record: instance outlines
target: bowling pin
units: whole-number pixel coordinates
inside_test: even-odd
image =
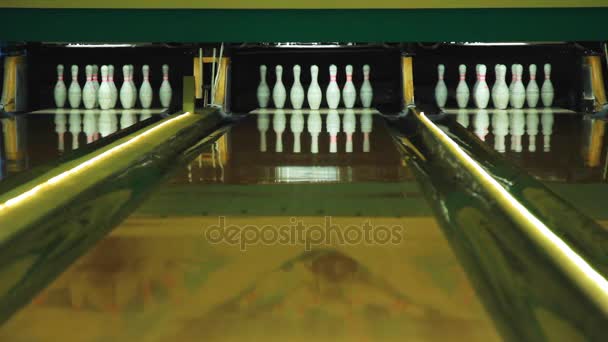
[[[141,86],[139,90],[139,99],[143,109],[148,109],[151,107],[153,95],[153,91],[149,81],[149,65],[143,65],[142,69],[143,81]]]
[[[479,68],[480,64],[476,64],[475,69],[476,81],[473,86],[471,95],[473,99],[473,102],[476,103],[475,100],[475,96],[479,82]]]
[[[506,109],[509,103],[509,90],[505,80],[506,73],[507,69],[505,65],[497,64],[495,67],[496,80],[492,89],[492,101],[496,109]]]
[[[309,114],[307,122],[307,127],[308,131],[311,136],[311,153],[316,154],[318,153],[318,137],[322,129],[322,119],[320,114],[318,110],[312,110]]]
[[[108,66],[104,65],[101,67],[101,71],[102,81],[98,93],[98,101],[100,106],[102,110],[106,110],[110,108],[112,103],[111,93],[111,89],[108,80]]]
[[[342,93],[342,97],[344,104],[345,108],[353,108],[356,100],[356,89],[352,81],[353,68],[352,65],[347,65],[345,69],[346,75],[346,82],[343,88]]]
[[[276,77],[276,81],[273,90],[272,95],[273,101],[275,108],[280,109],[284,108],[285,103],[286,99],[286,90],[284,85],[282,82],[282,76],[283,68],[281,65],[277,65],[275,69]]]
[[[550,79],[551,71],[551,64],[544,64],[544,71],[545,79],[542,85],[541,90],[541,96],[542,102],[544,107],[551,107],[553,103],[554,95],[554,89],[552,83]]]
[[[169,82],[169,67],[166,63],[162,66],[163,80],[161,86],[159,90],[159,97],[161,104],[161,108],[169,108],[171,103],[172,95],[172,90],[171,86]]]
[[[337,110],[333,109],[330,109],[326,118],[326,129],[329,134],[330,142],[330,148],[329,153],[337,153],[337,135],[340,130],[340,117]]]
[[[98,65],[92,65],[92,81],[94,85],[95,89],[95,105],[93,106],[97,107],[99,105],[98,102],[98,93],[100,85],[100,83],[98,79],[99,69]]]
[[[57,108],[64,108],[67,96],[67,90],[63,79],[64,77],[64,67],[62,64],[58,64],[56,70],[57,68],[57,81],[54,88],[54,100]]]
[[[259,69],[260,73],[260,82],[257,88],[256,94],[259,108],[267,108],[270,95],[270,91],[268,86],[266,82],[266,77],[267,69],[266,65],[260,65]]]
[[[129,83],[131,87],[131,99],[132,103],[131,104],[131,108],[135,107],[135,105],[137,101],[138,95],[138,91],[136,86],[134,82],[134,67],[133,65],[129,65]]]
[[[118,91],[116,86],[114,82],[114,66],[109,64],[108,69],[108,83],[110,87],[111,93],[111,103],[110,108],[115,108],[118,98]]]
[[[363,67],[363,72],[364,80],[362,86],[361,86],[359,95],[361,100],[362,106],[365,108],[370,108],[372,103],[373,97],[373,89],[370,82],[369,78],[370,72],[370,66],[366,64]]]
[[[511,107],[516,108],[514,109],[519,109],[523,108],[525,100],[525,88],[521,80],[521,77],[523,73],[523,65],[517,64],[514,69],[515,73],[514,74],[514,80],[512,83],[512,88],[510,89],[509,100]]]
[[[444,79],[445,66],[443,64],[439,64],[437,67],[438,76],[438,80],[436,84],[434,94],[436,103],[439,108],[444,108],[446,104],[447,98],[447,88]]]
[[[130,68],[128,65],[124,65],[122,69],[123,73],[123,82],[121,86],[120,93],[120,99],[121,105],[124,109],[128,109],[132,108],[133,104],[133,98],[132,89],[130,83]]]
[[[516,81],[517,68],[518,64],[512,64],[511,67],[511,73],[512,77],[511,81],[509,85],[509,93],[511,94]]]
[[[475,101],[477,108],[482,109],[487,108],[490,97],[490,92],[488,86],[486,82],[486,74],[487,68],[484,64],[480,64],[478,68],[478,83],[477,88],[475,92]]]
[[[346,139],[345,152],[348,153],[353,153],[353,144],[352,137],[356,130],[356,117],[354,113],[354,110],[350,109],[346,109],[344,114],[343,123],[343,131],[346,135]]]
[[[68,90],[68,100],[71,108],[78,108],[80,105],[82,95],[81,90],[78,81],[78,65],[72,65],[71,70],[72,81]]]
[[[526,98],[528,107],[533,108],[537,106],[540,94],[538,85],[536,81],[536,77],[537,67],[535,64],[531,64],[529,67],[530,80],[526,88]]]
[[[340,90],[337,83],[336,79],[337,73],[337,66],[332,64],[329,69],[330,75],[330,81],[326,90],[326,98],[329,109],[334,109],[338,108],[340,101]]]
[[[291,88],[290,93],[290,100],[291,104],[294,109],[301,109],[303,105],[304,101],[304,90],[300,80],[301,71],[301,67],[298,65],[293,66],[294,83]]]
[[[307,93],[307,98],[310,109],[318,110],[322,101],[322,92],[320,87],[318,83],[318,72],[319,70],[317,65],[312,65],[310,70],[311,72],[311,83],[308,88]]]
[[[458,107],[462,109],[467,107],[469,102],[470,92],[468,86],[466,82],[466,65],[462,64],[459,67],[459,82],[456,89],[456,98]]]
[[[304,129],[304,117],[301,110],[295,110],[291,116],[290,123],[290,127],[293,134],[294,143],[293,148],[293,153],[301,153],[301,134]]]
[[[96,101],[96,91],[95,86],[92,80],[93,69],[91,65],[86,65],[85,69],[86,77],[86,81],[82,93],[84,107],[87,109],[91,109],[95,107]]]
[[[275,148],[275,152],[279,153],[283,152],[283,144],[282,139],[286,126],[286,116],[283,109],[277,109],[273,116],[273,129],[275,133],[276,137]]]

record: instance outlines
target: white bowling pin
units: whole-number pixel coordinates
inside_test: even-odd
[[[99,78],[98,80],[99,69],[98,65],[92,65],[92,81],[94,85],[95,89],[95,105],[93,106],[97,107],[99,105],[98,100],[98,93],[100,85]]]
[[[476,80],[472,88],[471,96],[473,100],[474,104],[475,102],[475,96],[479,82],[479,68],[480,64],[476,64],[475,68],[475,72]]]
[[[344,114],[343,123],[343,131],[346,135],[346,139],[345,150],[346,153],[353,153],[353,144],[352,137],[356,130],[356,117],[354,113],[354,110],[350,109],[346,109]]]
[[[487,69],[484,64],[480,64],[478,68],[478,81],[477,88],[475,92],[475,104],[479,109],[483,109],[487,108],[490,97],[490,91],[486,82],[486,73]]]
[[[54,100],[57,108],[64,108],[67,96],[67,91],[66,86],[64,82],[64,67],[61,63],[57,67],[57,81],[54,88]]]
[[[123,73],[123,82],[120,89],[120,101],[121,105],[124,109],[128,109],[132,108],[133,104],[133,98],[132,89],[130,83],[130,68],[128,65],[124,65],[122,69]]]
[[[318,83],[318,72],[319,70],[317,65],[312,65],[310,70],[311,72],[311,83],[308,88],[307,93],[307,98],[310,109],[318,110],[322,101],[322,92],[320,87]]]
[[[552,83],[550,79],[551,71],[551,64],[544,64],[544,71],[545,79],[542,85],[541,90],[541,96],[542,102],[544,107],[551,107],[553,103],[554,95],[554,89]]]
[[[283,144],[282,139],[286,126],[286,116],[283,109],[277,109],[273,116],[273,129],[275,133],[276,137],[275,148],[275,152],[283,152]]]
[[[134,82],[134,67],[133,65],[129,65],[129,84],[131,87],[131,99],[132,103],[131,104],[131,108],[135,107],[135,105],[137,101],[138,95],[138,91],[136,86]]]
[[[96,91],[95,86],[92,80],[92,75],[93,69],[91,65],[86,65],[85,70],[86,77],[86,81],[82,92],[83,104],[86,109],[91,109],[95,107],[96,101]]]
[[[326,128],[329,135],[330,144],[330,148],[329,153],[337,153],[337,135],[340,130],[340,118],[337,110],[333,109],[330,109],[326,118]]]
[[[370,108],[372,103],[373,97],[373,89],[370,82],[369,78],[370,72],[370,66],[366,64],[363,67],[363,72],[364,80],[362,86],[361,86],[359,95],[361,100],[362,106],[365,108]]]
[[[277,65],[275,69],[276,77],[276,81],[273,90],[272,95],[273,101],[275,108],[280,109],[284,108],[285,103],[286,99],[286,90],[284,85],[282,81],[282,76],[283,68],[281,65]]]
[[[353,108],[356,101],[357,94],[356,89],[352,81],[353,68],[352,65],[347,65],[345,69],[346,75],[346,82],[343,88],[342,93],[342,97],[344,104],[345,108]]]
[[[114,82],[114,66],[112,65],[108,65],[108,83],[110,87],[111,93],[111,97],[112,101],[110,107],[111,108],[115,108],[118,98],[118,91],[116,86]]]
[[[71,108],[78,108],[80,105],[82,95],[81,91],[81,87],[79,86],[78,79],[78,65],[72,65],[71,70],[71,74],[72,80],[69,88],[68,89],[68,100]]]
[[[326,90],[326,100],[329,108],[334,109],[338,108],[340,101],[340,90],[337,83],[336,79],[337,75],[337,66],[332,64],[329,68],[330,76],[330,81]]]
[[[466,82],[466,65],[462,64],[459,67],[459,82],[456,89],[456,96],[457,104],[459,108],[466,108],[468,105],[470,93],[468,86]]]
[[[525,88],[521,79],[523,72],[523,66],[518,63],[515,67],[514,81],[512,83],[512,88],[510,89],[509,100],[511,107],[516,108],[514,109],[519,109],[523,108],[525,101]]]
[[[101,71],[102,81],[98,93],[98,102],[102,110],[110,109],[112,101],[111,94],[111,90],[110,86],[108,82],[108,66],[104,65],[101,67]]]
[[[509,90],[505,80],[506,73],[507,69],[506,66],[499,64],[495,66],[496,80],[492,89],[492,99],[495,109],[507,109],[509,102]]]
[[[169,108],[171,103],[172,95],[172,90],[171,86],[169,82],[169,67],[166,63],[162,67],[163,80],[160,87],[159,92],[159,97],[161,104],[161,108]]]
[[[318,153],[318,137],[322,129],[322,119],[320,114],[318,110],[312,110],[309,114],[307,122],[307,129],[311,137],[311,153],[316,154]]]
[[[444,108],[446,104],[447,98],[447,88],[444,79],[445,66],[443,64],[439,64],[437,67],[438,76],[438,80],[436,84],[434,92],[435,98],[436,103],[439,108]]]
[[[267,69],[266,65],[260,65],[259,69],[260,73],[260,82],[257,88],[256,94],[259,108],[267,108],[270,96],[270,91],[266,81],[266,77]]]
[[[526,88],[526,98],[528,107],[533,108],[537,106],[540,94],[539,88],[536,79],[537,67],[535,64],[531,64],[529,67],[530,80]]]
[[[294,143],[293,148],[293,153],[301,153],[301,134],[304,129],[304,118],[303,114],[301,110],[295,110],[291,116],[290,123],[290,127],[293,134]]]
[[[304,101],[304,89],[301,83],[300,78],[301,72],[301,68],[298,64],[293,67],[294,83],[291,88],[290,93],[290,100],[291,104],[294,109],[301,109],[303,105]]]
[[[153,95],[153,91],[149,81],[149,66],[145,64],[142,68],[143,81],[140,87],[139,92],[139,99],[143,109],[148,109],[151,107]]]
[[[512,64],[511,67],[511,74],[512,78],[510,83],[509,86],[509,92],[511,95],[514,85],[515,87],[517,71],[518,64]]]

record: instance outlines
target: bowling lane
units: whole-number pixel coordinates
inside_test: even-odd
[[[212,339],[323,340],[384,339],[489,341],[498,339],[496,329],[440,229],[413,175],[396,149],[382,118],[372,111],[286,112],[254,112],[165,183],[131,216],[70,267],[31,302],[0,328],[0,339],[14,341],[49,339],[71,341],[126,340],[164,341]],[[301,130],[299,153],[296,141]]]
[[[605,133],[606,121],[592,118],[579,113],[557,108],[538,108],[540,109],[504,110],[447,110],[458,122],[475,134],[491,148],[500,153],[510,162],[521,167],[552,190],[584,213],[600,222],[603,226],[608,226],[608,213],[605,209],[605,195],[608,191],[607,179],[608,175],[608,142]]]

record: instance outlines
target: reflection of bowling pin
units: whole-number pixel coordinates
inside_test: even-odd
[[[281,65],[277,65],[275,69],[276,77],[276,81],[273,90],[272,95],[273,101],[275,108],[281,109],[284,108],[285,103],[286,99],[286,90],[282,82],[282,76],[283,68]]]
[[[469,118],[468,113],[466,109],[459,109],[457,113],[457,116],[456,121],[461,125],[466,128],[468,128],[469,124]]]
[[[316,65],[312,65],[310,71],[311,69],[311,82],[308,88],[307,93],[307,98],[309,105],[310,109],[315,110],[319,109],[322,101],[322,94],[321,89],[318,83],[318,73],[319,69]]]
[[[121,129],[125,129],[131,126],[136,123],[136,119],[135,115],[132,111],[128,110],[123,110],[121,115],[120,126]]]
[[[551,71],[551,64],[544,64],[544,71],[545,79],[542,85],[541,90],[541,97],[544,107],[551,107],[554,97],[554,89],[552,83],[550,79]]]
[[[369,111],[364,111],[361,115],[361,130],[364,136],[363,143],[363,152],[370,152],[371,148],[370,133],[372,132],[373,126],[372,128],[373,122],[372,113]]]
[[[488,105],[490,97],[490,92],[488,86],[486,82],[486,73],[487,69],[484,64],[480,64],[478,70],[478,83],[477,88],[475,92],[475,102],[477,107],[481,109],[485,109]]]
[[[55,131],[58,135],[58,151],[63,154],[64,148],[64,137],[66,130],[66,115],[65,115],[62,110],[61,112],[57,112],[54,117],[55,129]]]
[[[301,110],[295,110],[291,116],[290,121],[290,127],[293,134],[294,141],[293,152],[296,153],[301,153],[301,142],[300,138],[302,133],[304,129],[304,117]]]
[[[84,107],[87,109],[91,109],[95,107],[96,103],[96,89],[94,84],[92,80],[92,75],[93,69],[91,65],[86,65],[85,67],[86,81],[82,91],[82,96]]]
[[[536,137],[538,133],[539,116],[536,109],[530,109],[527,114],[526,119],[527,132],[529,139],[528,151],[532,152],[536,152]]]
[[[293,67],[294,83],[291,88],[290,93],[290,101],[294,109],[301,109],[303,105],[304,101],[304,90],[300,80],[301,69],[299,65],[296,65]]]
[[[552,130],[554,121],[554,115],[552,109],[546,108],[542,110],[541,120],[541,124],[543,135],[543,148],[544,152],[551,152],[551,136],[553,132]]]
[[[340,130],[340,118],[337,110],[329,110],[328,114],[326,118],[326,129],[330,136],[330,153],[337,153],[337,135]]]
[[[523,110],[519,109],[513,109],[510,114],[510,122],[511,144],[511,150],[517,152],[522,152],[522,137],[525,132],[525,118]]]
[[[485,141],[485,138],[488,132],[489,122],[489,118],[488,111],[484,109],[477,111],[474,116],[473,124],[474,132],[478,136],[480,140]]]
[[[267,113],[260,113],[257,117],[257,127],[260,137],[260,152],[266,152],[267,150],[266,132],[268,131],[269,125],[269,121],[270,121]]]
[[[68,98],[70,107],[75,109],[80,106],[81,98],[81,89],[78,82],[78,65],[72,65],[71,70],[71,74],[72,80],[70,86],[68,90]]]
[[[311,153],[316,154],[318,153],[318,136],[322,129],[322,119],[320,113],[316,110],[312,110],[309,114],[307,122],[307,127],[308,131],[311,136]]]
[[[330,81],[327,87],[326,92],[326,100],[329,108],[334,109],[338,108],[340,101],[340,90],[337,83],[336,79],[337,75],[337,66],[332,64],[329,69],[330,75]]]
[[[505,143],[505,138],[509,131],[509,118],[506,110],[496,110],[492,117],[492,123],[494,139],[494,148],[497,152],[502,153],[506,152]]]
[[[67,94],[66,87],[64,81],[64,66],[60,63],[57,67],[57,82],[54,89],[54,97],[55,103],[57,108],[63,108],[65,105]]]
[[[151,85],[149,81],[149,66],[145,64],[142,68],[143,81],[140,87],[139,92],[139,99],[143,109],[148,109],[151,107],[153,96],[153,91]]]
[[[527,103],[530,108],[535,108],[538,102],[540,93],[538,85],[536,81],[537,66],[535,64],[531,64],[529,67],[530,80],[526,88],[526,97]]]
[[[352,81],[353,68],[352,65],[347,65],[345,69],[346,75],[346,82],[343,88],[342,92],[342,96],[345,108],[353,108],[356,100],[356,89]]]
[[[283,152],[283,148],[282,137],[284,131],[286,127],[286,116],[282,108],[275,111],[273,118],[273,129],[276,135],[275,152]]]
[[[89,113],[85,112],[84,115],[83,126],[83,130],[85,133],[87,137],[87,144],[93,142],[94,140],[95,135],[97,132],[97,123],[96,114],[92,113]]]
[[[79,144],[78,137],[79,139],[79,134],[81,131],[81,119],[80,112],[77,110],[72,110],[70,111],[69,120],[70,127],[69,129],[71,133],[72,137],[72,150],[75,150],[79,148]]]
[[[99,132],[103,138],[117,131],[118,127],[118,123],[117,120],[116,115],[114,111],[106,110],[101,110],[98,124]]]
[[[443,64],[439,64],[437,67],[438,76],[438,80],[436,84],[434,92],[435,98],[436,103],[439,108],[444,108],[447,100],[447,88],[444,79],[445,66]]]
[[[462,64],[459,67],[459,82],[456,89],[456,96],[457,104],[459,108],[466,108],[468,105],[470,93],[466,81],[466,65]]]
[[[270,91],[268,86],[266,82],[266,77],[267,69],[266,65],[260,65],[259,72],[260,70],[260,82],[257,89],[256,94],[259,108],[265,108],[268,106],[268,102],[270,97]]]
[[[149,119],[151,116],[151,111],[148,109],[142,109],[141,112],[140,121],[143,121]]]
[[[364,80],[362,85],[360,89],[360,94],[359,94],[363,108],[370,108],[372,103],[373,97],[373,89],[370,82],[369,78],[370,72],[370,66],[366,64],[363,66],[363,70]]]
[[[353,134],[356,130],[356,117],[352,109],[346,109],[343,120],[343,130],[346,135],[346,142],[345,149],[346,153],[353,153],[353,142],[352,140]]]

